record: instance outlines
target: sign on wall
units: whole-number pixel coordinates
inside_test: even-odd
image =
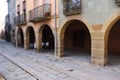
[[[63,0],[63,11],[66,16],[80,13],[81,9],[81,0]]]
[[[119,7],[120,5],[120,0],[115,0],[116,3]]]

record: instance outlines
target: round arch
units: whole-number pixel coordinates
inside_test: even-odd
[[[18,35],[19,31],[22,31],[24,33],[23,29],[20,27],[19,26],[16,30]]]
[[[113,42],[110,41],[116,40],[113,37],[117,36],[118,37],[118,35],[115,35],[117,31],[115,32],[115,34],[113,34],[114,31],[117,30],[118,26],[115,26],[116,24],[120,20],[120,14],[119,15],[120,11],[116,12],[104,24],[102,29],[102,31],[104,33],[104,39],[106,43],[104,45],[105,45],[104,52],[106,52],[104,54],[107,55],[107,59],[106,60],[107,60],[107,62],[109,62],[109,57],[110,57],[108,54],[110,54],[111,55],[112,52],[111,51],[116,49],[113,49],[113,46],[116,46],[112,44]],[[117,44],[119,44],[118,42]],[[113,57],[114,55],[112,55]],[[117,41],[114,41],[117,42]],[[113,36],[111,37],[111,36]],[[112,45],[110,46],[110,45]],[[117,48],[115,47],[117,49]],[[115,26],[115,27],[114,26]],[[115,44],[115,43],[114,44]],[[117,46],[117,45],[116,45]]]
[[[38,30],[38,33],[41,33],[43,30],[45,26],[49,26],[49,27],[53,34],[54,36],[54,29],[48,24],[44,24],[40,25],[40,26]]]
[[[105,36],[103,37],[108,38],[109,32],[114,24],[120,19],[120,13],[119,15],[120,11],[115,13],[104,23],[102,30],[102,32],[103,32]]]
[[[65,21],[62,25],[62,26],[59,31],[59,36],[58,41],[59,39],[58,47],[59,45],[58,49],[59,47],[58,53],[58,57],[63,56],[65,56],[63,55],[66,53],[67,54],[65,50],[65,53],[64,53],[64,49],[68,50],[69,52],[69,50],[78,51],[75,53],[79,53],[79,51],[82,52],[82,51],[86,53],[85,57],[88,53],[88,57],[90,52],[91,55],[91,34],[93,33],[93,29],[91,25],[87,23],[88,22],[83,19],[79,19],[75,18],[77,19],[69,19]],[[80,25],[82,26],[74,26],[76,24]],[[75,54],[78,55],[82,55],[80,54]],[[73,24],[74,27],[72,27]],[[71,34],[71,38],[70,36]],[[87,40],[87,44],[86,42]],[[72,55],[74,55],[73,53]],[[88,60],[87,61],[88,63]],[[89,61],[90,63],[90,60]]]
[[[39,39],[39,43],[38,41],[39,48],[44,49],[54,49],[54,32],[52,27],[51,27],[47,24],[42,24],[40,28],[38,29],[39,31],[38,30],[39,35],[38,33],[39,37],[38,35]],[[47,43],[50,45],[46,46],[46,44]]]
[[[18,28],[17,33],[17,46],[20,47],[24,47],[24,33],[22,28]]]
[[[78,18],[73,18],[75,19],[70,18],[70,19],[65,20],[61,26],[59,32],[59,36],[63,34],[69,23],[70,23],[75,20],[77,20],[85,24],[87,27],[90,33],[93,33],[94,31],[92,27],[85,19],[81,18],[82,19]]]
[[[25,49],[33,49],[35,45],[34,45],[36,38],[35,39],[36,35],[35,37],[35,31],[33,27],[32,26],[28,26],[25,31],[25,35],[26,39],[25,42],[26,40],[26,44],[25,44],[27,48]]]
[[[27,34],[27,33],[31,27],[32,30],[33,28],[34,33],[35,31],[35,30],[33,26],[29,25],[30,26],[27,26],[25,30],[25,34]]]
[[[35,32],[34,25],[32,22],[28,22],[26,26],[25,31],[26,32],[29,27],[32,27]]]

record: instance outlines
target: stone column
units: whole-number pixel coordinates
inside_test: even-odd
[[[64,36],[62,35],[63,36],[58,36],[58,46],[57,44],[58,48],[58,52],[57,57],[59,58],[63,56],[64,56]]]
[[[20,34],[17,34],[17,47],[21,46],[20,45]]]
[[[12,29],[10,33],[11,38],[11,42],[13,45],[13,33]]]
[[[101,31],[97,31],[92,34],[92,39],[91,37],[92,41],[92,51],[91,60],[92,64],[94,64],[98,65],[103,66],[107,64],[107,45],[106,47],[107,43],[107,42],[104,37],[104,33],[101,32]]]
[[[25,50],[29,49],[29,37],[26,33],[24,36],[24,48]]]
[[[41,34],[38,32],[36,32],[36,46],[37,52],[40,52],[42,49],[42,34]]]

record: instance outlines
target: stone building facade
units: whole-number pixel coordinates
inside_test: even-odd
[[[15,23],[14,18],[16,15],[16,9],[15,8],[16,0],[7,0],[8,6],[8,16],[7,14],[6,19],[5,30],[6,40],[11,42],[11,43],[15,45],[15,33],[16,27]]]
[[[5,40],[10,42],[11,41],[10,30],[11,32],[11,27],[9,17],[9,15],[6,15],[5,20]]]
[[[90,60],[92,64],[100,65],[105,66],[108,62],[108,55],[114,55],[116,54],[120,56],[120,38],[119,34],[120,30],[119,28],[120,22],[120,11],[119,0],[89,0],[91,1],[85,0],[17,0],[16,3],[16,10],[17,8],[16,15],[17,15],[16,20],[17,43],[18,46],[23,47],[26,49],[31,49],[35,47],[39,52],[43,50],[43,47],[48,41],[49,45],[49,49],[54,49],[55,55],[59,58],[65,55],[66,54],[65,50],[70,51],[76,51],[76,50],[80,53],[90,54]],[[31,45],[36,45],[36,46],[31,47],[33,46]]]

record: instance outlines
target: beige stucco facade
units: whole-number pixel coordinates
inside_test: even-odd
[[[26,37],[28,37],[27,32],[28,27],[32,27],[35,33],[35,39],[37,44],[36,45],[38,50],[41,50],[39,49],[40,47],[40,42],[37,40],[40,40],[39,37],[40,39],[39,35],[41,34],[38,34],[42,32],[40,32],[41,30],[43,25],[48,25],[54,34],[54,28],[55,24],[53,23],[55,23],[54,16],[54,1],[52,0],[49,1],[49,4],[51,4],[51,15],[49,20],[43,20],[35,22],[30,22],[29,19],[29,11],[46,3],[47,2],[45,2],[42,0],[37,0],[36,2],[33,0],[17,0],[16,3],[16,9],[19,4],[20,6],[20,14],[23,14],[22,6],[23,8],[22,4],[23,6],[22,2],[23,4],[23,1],[26,1],[26,10],[27,18],[26,16],[27,20],[27,23],[22,25],[18,25],[17,27],[17,31],[16,29],[17,32],[19,28],[22,28],[24,35],[24,40],[25,44],[24,42],[24,48],[27,49],[28,49],[28,44],[29,46],[28,42],[28,38]],[[58,14],[58,4],[57,7],[57,11],[56,15],[57,13],[56,20],[57,22],[58,23],[58,16],[57,18]],[[57,2],[56,2],[57,4],[59,3]],[[57,24],[57,26],[59,25]],[[36,4],[38,5],[35,5]],[[16,14],[17,16],[17,13]]]
[[[26,0],[26,7],[27,19],[27,23],[25,24],[18,25],[16,31],[17,32],[20,27],[23,31],[24,37],[24,47],[25,49],[29,49],[29,41],[28,32],[29,34],[28,28],[31,27],[33,28],[35,35],[35,40],[37,51],[41,51],[42,49],[42,32],[44,28],[44,25],[48,25],[52,32],[55,40],[57,40],[57,44],[54,48],[56,51],[57,49],[57,57],[60,58],[63,56],[64,56],[64,47],[68,44],[64,44],[65,32],[67,29],[70,23],[74,21],[78,21],[82,24],[88,29],[91,41],[90,39],[90,43],[91,42],[90,46],[91,63],[104,66],[105,65],[108,63],[108,41],[109,33],[112,27],[114,27],[114,25],[120,18],[120,8],[115,2],[115,0],[89,0],[91,1],[85,0],[81,0],[81,10],[80,14],[71,15],[69,16],[65,16],[63,13],[63,0],[56,0],[56,19],[56,23],[55,22],[54,12],[55,10],[55,5],[54,0],[51,0],[49,1],[51,5],[51,14],[50,19],[42,20],[41,20],[34,22],[29,21],[29,11],[33,9],[37,6],[37,7],[43,4],[44,4],[43,0],[38,0],[38,3],[40,4],[35,4],[34,0]],[[18,4],[19,6],[20,4],[20,8],[22,8],[22,2],[25,0],[17,0],[16,3],[16,8]],[[56,34],[56,28],[57,26],[57,37]],[[21,14],[22,13],[22,9],[20,9]],[[54,41],[55,45],[56,43],[55,41]],[[56,27],[54,26],[56,25]]]

